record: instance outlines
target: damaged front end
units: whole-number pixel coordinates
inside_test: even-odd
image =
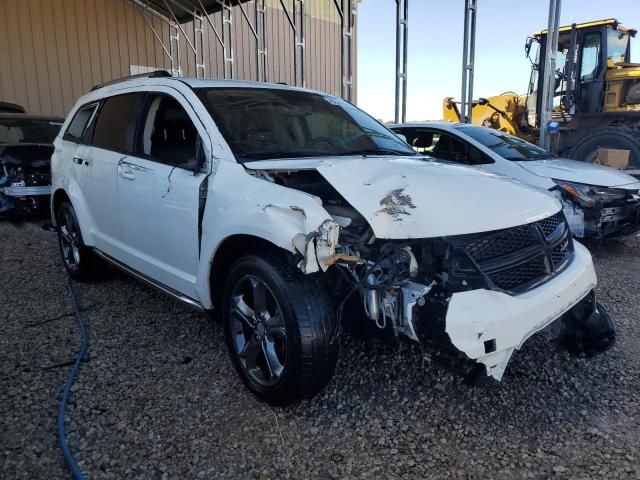
[[[53,146],[49,145],[29,144],[18,144],[14,145],[0,145],[0,216],[10,216],[31,214],[47,210],[51,191],[50,159],[53,152]]]
[[[556,191],[562,203],[564,212],[574,236],[580,238],[619,238],[635,234],[640,232],[640,195],[637,189],[602,187],[565,182],[556,180],[558,187]]]
[[[255,174],[274,183],[308,193],[319,199],[323,208],[332,216],[311,233],[296,235],[292,242],[298,254],[298,267],[305,273],[326,272],[335,298],[339,319],[347,299],[357,293],[360,298],[360,310],[371,329],[418,342],[433,359],[466,374],[477,374],[480,366],[489,377],[500,380],[512,354],[533,334],[554,324],[563,343],[573,352],[591,355],[606,350],[616,341],[612,325],[605,311],[590,300],[597,281],[587,249],[573,242],[567,222],[562,212],[528,224],[480,233],[417,239],[378,239],[369,222],[328,182],[315,170],[259,172]],[[393,189],[379,201],[380,209],[394,222],[403,221],[391,215],[399,208],[406,212],[413,207],[410,198],[401,205],[398,192]],[[389,205],[397,209],[389,213]]]

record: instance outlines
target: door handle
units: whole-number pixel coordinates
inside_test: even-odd
[[[78,165],[82,165],[82,164],[84,160],[82,158],[78,157],[73,157],[73,163]]]

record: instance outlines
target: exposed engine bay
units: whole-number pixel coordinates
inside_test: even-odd
[[[0,145],[0,215],[6,216],[24,214],[28,214],[47,209],[49,202],[51,178],[50,167],[50,159],[54,149],[52,145],[32,144],[14,144],[10,145]]]
[[[484,292],[488,299],[515,298],[549,281],[570,267],[576,252],[566,220],[561,212],[535,223],[481,233],[431,238],[392,240],[377,238],[366,219],[315,169],[303,170],[254,170],[251,174],[268,181],[312,195],[318,199],[338,227],[324,233],[332,250],[325,256],[317,255],[318,268],[310,271],[304,259],[298,259],[300,268],[306,273],[324,271],[330,280],[326,282],[334,295],[340,329],[345,303],[359,294],[361,313],[371,328],[399,338],[403,337],[418,342],[435,359],[475,379],[484,371],[499,381],[513,350],[522,344],[515,341],[508,345],[496,335],[484,336],[492,326],[475,326],[467,311],[469,306],[458,307],[469,298],[459,294]],[[567,297],[579,295],[573,302],[573,309],[552,313],[530,332],[521,332],[522,341],[560,317],[573,319],[578,308],[583,318],[577,324],[586,324],[588,319],[597,325],[595,338],[583,335],[581,342],[583,353],[588,348],[603,351],[613,344],[615,336],[609,316],[599,313],[594,300],[591,308],[585,308],[580,300],[595,286],[595,275],[592,284],[581,286],[582,292],[567,292]],[[381,209],[403,209],[402,203],[388,205],[390,195],[380,200]],[[562,329],[562,337],[574,337],[576,321]],[[465,300],[456,301],[456,318],[449,311],[452,297]],[[305,246],[296,245],[298,251],[304,254]],[[451,333],[457,330],[463,331],[458,338]],[[477,333],[469,334],[471,328],[480,328]],[[314,242],[307,238],[307,246]],[[518,319],[505,319],[505,323]]]

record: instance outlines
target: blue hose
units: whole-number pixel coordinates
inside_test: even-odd
[[[89,343],[83,319],[81,315],[76,295],[70,278],[69,281],[69,290],[72,301],[75,314],[79,325],[81,337],[81,347],[64,387],[61,401],[58,410],[57,424],[59,441],[63,452],[64,459],[75,480],[85,480],[85,477],[72,454],[66,437],[64,421],[65,411],[67,406],[71,388],[80,366],[87,352]]]

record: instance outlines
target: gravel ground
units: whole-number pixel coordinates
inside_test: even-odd
[[[73,389],[67,420],[70,444],[83,471],[92,479],[283,478],[505,478],[640,478],[640,301],[640,239],[631,239],[592,246],[599,278],[599,297],[618,323],[618,345],[609,353],[590,360],[574,359],[550,346],[543,335],[534,336],[514,358],[500,387],[493,389],[469,388],[445,370],[427,363],[415,347],[376,347],[367,352],[363,342],[344,337],[337,374],[327,389],[313,400],[286,409],[270,409],[246,391],[229,363],[220,329],[207,319],[121,274],[98,284],[76,286],[90,334],[90,354]],[[0,223],[0,275],[2,315],[0,346],[0,479],[69,478],[56,437],[56,416],[59,394],[79,345],[79,333],[67,292],[67,279],[58,256],[55,234],[44,230],[37,223]]]

